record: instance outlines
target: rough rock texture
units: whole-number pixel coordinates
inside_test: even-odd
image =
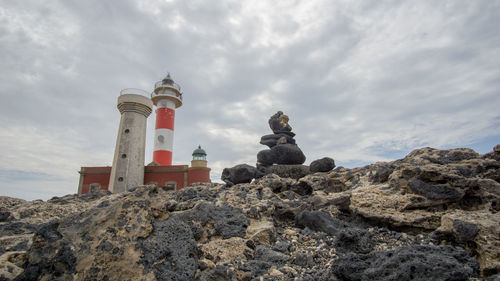
[[[120,194],[99,193],[79,196],[75,195],[54,198],[46,202],[0,197],[0,280],[498,280],[500,272],[500,191],[498,150],[482,155],[467,149],[437,150],[423,147],[412,152],[404,159],[352,169],[339,167],[332,171],[309,174],[299,178],[281,177],[272,173],[259,178],[251,183],[241,183],[230,186],[219,184],[196,184],[177,191],[151,186],[142,186]]]
[[[334,159],[328,157],[324,157],[324,158],[313,161],[310,165],[310,170],[312,173],[321,172],[328,172],[335,168],[335,164]]]
[[[225,168],[222,173],[221,178],[229,187],[235,184],[244,183],[249,183],[257,176],[258,172],[256,168],[252,166],[245,164],[240,164],[230,168]]]

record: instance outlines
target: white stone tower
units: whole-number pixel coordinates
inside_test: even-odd
[[[151,114],[153,105],[151,99],[140,94],[149,94],[141,90],[135,89],[125,89],[120,93],[117,106],[121,114],[121,118],[119,128],[110,178],[109,190],[114,193],[124,192],[132,187],[144,184],[144,168],[145,154],[146,132],[147,117]]]

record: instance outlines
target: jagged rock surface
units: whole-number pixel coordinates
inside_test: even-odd
[[[500,272],[500,223],[499,200],[500,148],[482,156],[469,149],[440,150],[423,148],[414,151],[402,160],[374,164],[354,169],[339,167],[328,173],[309,174],[297,179],[268,174],[250,183],[240,183],[231,187],[220,184],[196,184],[178,191],[166,190],[153,186],[138,187],[121,194],[100,193],[80,196],[70,195],[46,201],[27,201],[0,196],[0,280],[495,280]]]

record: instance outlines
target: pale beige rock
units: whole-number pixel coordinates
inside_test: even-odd
[[[10,251],[12,252],[7,252],[0,256],[0,280],[12,280],[17,276],[24,271],[24,270],[16,265],[15,262],[18,262],[25,258],[25,251]]]
[[[233,237],[224,240],[222,239],[213,240],[207,243],[202,246],[202,250],[205,256],[208,254],[214,258],[217,264],[222,264],[227,263],[235,259],[245,260],[244,250],[247,248],[245,239],[238,237]]]
[[[395,194],[389,191],[383,190],[383,185],[380,186],[368,185],[358,188],[351,196],[351,202],[350,206],[351,210],[361,215],[366,218],[391,224],[395,226],[404,226],[419,227],[429,229],[436,229],[440,224],[440,218],[443,212],[430,212],[423,210],[404,210],[408,204],[412,203],[411,199],[417,196],[412,194]]]
[[[500,272],[500,212],[493,214],[486,209],[477,211],[471,211],[455,210],[442,216],[441,221],[441,226],[436,230],[446,232],[455,232],[453,224],[457,220],[473,224],[477,227],[479,231],[473,240],[475,244],[474,248],[470,248],[470,250],[478,252],[479,256],[478,261],[480,265],[482,273],[489,272]],[[464,245],[468,246],[469,244]]]
[[[247,229],[246,237],[252,240],[258,244],[264,244],[269,245],[271,240],[272,235],[274,234],[275,228],[273,222],[270,220],[264,219],[262,220],[251,220],[251,222]]]

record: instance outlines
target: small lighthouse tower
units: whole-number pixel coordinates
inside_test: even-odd
[[[156,83],[155,84],[155,88],[151,96],[151,99],[154,105],[157,106],[156,115],[156,121],[154,143],[153,163],[154,162],[159,165],[172,165],[173,138],[174,134],[175,109],[182,106],[182,94],[180,86],[171,78],[169,73],[164,79]]]
[[[191,162],[191,167],[207,167],[207,162],[206,157],[207,155],[204,149],[201,148],[201,145],[199,145],[197,149],[194,150],[192,154],[193,158]]]

